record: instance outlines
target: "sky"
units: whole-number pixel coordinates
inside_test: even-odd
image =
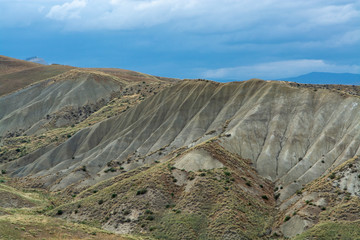
[[[138,71],[159,76],[182,78],[203,78],[217,80],[244,80],[252,78],[278,79],[296,76],[311,72],[360,73],[360,0],[334,0],[155,0],[0,0],[0,55],[23,59],[34,56],[42,57],[48,62],[83,67],[114,67]]]

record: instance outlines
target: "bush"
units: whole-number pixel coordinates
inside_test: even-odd
[[[57,211],[57,215],[62,215],[63,214],[63,210],[58,209],[60,210]]]
[[[262,199],[267,200],[268,200],[268,197],[266,195],[262,195]]]
[[[117,194],[115,193],[114,192],[111,196],[111,198],[113,198],[117,197]]]
[[[137,195],[142,195],[147,193],[147,189],[139,189],[136,194]]]
[[[132,212],[130,210],[126,209],[123,214],[126,215],[128,215]]]
[[[226,176],[230,176],[232,174],[230,172],[226,171],[224,171],[224,173]]]
[[[334,179],[336,175],[334,174],[336,173],[332,173],[329,177],[332,179]]]
[[[104,202],[101,198],[98,202],[99,205],[103,204],[103,202]]]
[[[151,221],[155,219],[154,216],[150,215],[149,215],[144,219]]]
[[[252,182],[248,181],[246,183],[247,186],[251,187],[251,183]]]
[[[116,169],[112,167],[109,168],[104,171],[105,173],[112,172],[116,172]]]
[[[287,215],[284,220],[284,222],[285,222],[289,221],[291,217]]]
[[[152,214],[154,213],[150,210],[148,209],[147,209],[145,210],[145,214],[149,214],[147,215]]]
[[[4,170],[1,170],[1,174],[6,174],[7,173],[6,170],[2,169]]]

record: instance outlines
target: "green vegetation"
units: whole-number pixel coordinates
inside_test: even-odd
[[[295,237],[294,240],[317,239],[325,240],[346,239],[352,240],[355,239],[360,239],[360,221],[352,222],[345,222],[338,221],[340,222],[323,222],[316,225],[298,236]]]
[[[139,189],[136,194],[137,195],[142,195],[147,193],[147,189]]]

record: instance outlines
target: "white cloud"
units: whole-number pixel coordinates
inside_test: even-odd
[[[290,33],[308,31],[318,27],[348,23],[359,19],[359,6],[354,4],[344,4],[342,0],[331,1],[317,0],[310,1],[296,0],[291,1],[275,0],[254,1],[249,0],[147,0],[73,0],[60,5],[54,5],[46,16],[52,19],[62,21],[68,29],[77,30],[108,29],[127,29],[148,27],[168,23],[175,31],[217,32],[236,31],[241,30],[246,32],[259,26],[267,26],[266,34],[272,35],[271,30],[275,31],[274,36],[278,30]],[[71,20],[76,17],[82,17],[76,21]],[[256,36],[261,36],[259,31]]]
[[[269,79],[277,79],[296,76],[304,74],[311,72],[324,72],[341,73],[345,72],[352,73],[360,73],[360,65],[338,65],[326,62],[322,60],[310,59],[301,59],[297,60],[280,61],[257,64],[255,65],[241,66],[208,70],[203,73],[203,78],[224,79],[235,79],[244,80],[252,78]]]
[[[46,17],[57,20],[80,18],[80,14],[81,10],[87,6],[87,0],[73,0],[72,2],[68,2],[61,5],[56,5],[52,7],[46,16]]]

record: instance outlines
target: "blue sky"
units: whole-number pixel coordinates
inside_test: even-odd
[[[334,0],[261,0],[257,1],[249,0],[0,0],[0,54],[21,59],[33,56],[43,57],[47,62],[65,64],[82,67],[115,67],[139,71],[155,75],[182,78],[200,78],[230,80],[244,80],[252,78],[275,79],[290,77],[316,71],[323,72],[339,72],[360,73],[360,1]]]

